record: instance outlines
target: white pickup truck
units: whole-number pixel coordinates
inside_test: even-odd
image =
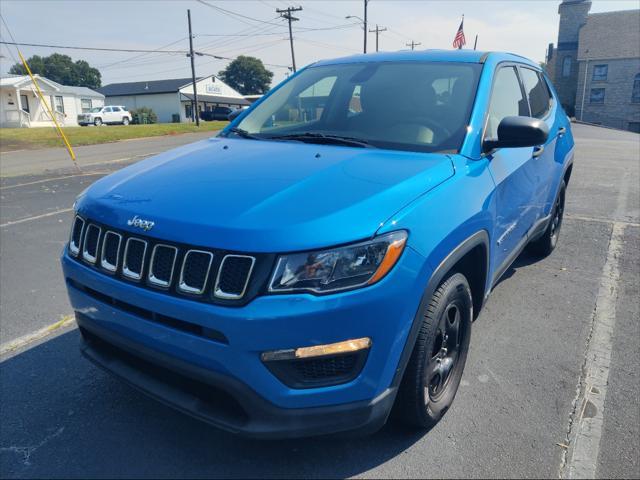
[[[101,107],[96,107],[85,113],[79,114],[77,119],[79,126],[86,126],[92,124],[96,126],[100,126],[104,124],[117,124],[128,125],[132,119],[131,113],[123,106],[105,106]]]

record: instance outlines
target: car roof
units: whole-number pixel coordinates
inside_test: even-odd
[[[432,49],[428,50],[405,50],[393,52],[382,52],[366,54],[361,54],[333,59],[322,60],[312,65],[317,66],[350,63],[367,63],[401,61],[405,62],[447,62],[470,63],[485,63],[490,57],[493,62],[510,61],[522,63],[537,67],[536,63],[524,57],[515,54],[504,52],[493,52],[470,50],[465,49],[459,50],[439,50]]]

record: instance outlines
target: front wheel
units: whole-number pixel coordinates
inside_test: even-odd
[[[449,277],[439,286],[422,314],[422,325],[399,389],[394,409],[402,422],[414,427],[429,429],[437,423],[453,403],[462,375],[469,347],[473,314],[473,305],[470,287],[464,275],[456,273]]]
[[[103,125],[102,119],[98,117],[94,120],[94,124],[97,128],[98,127]]]
[[[122,125],[126,126],[129,125],[130,122],[128,117],[123,117],[122,121]]]

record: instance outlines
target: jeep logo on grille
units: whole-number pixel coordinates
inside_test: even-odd
[[[127,221],[128,225],[143,229],[143,230],[148,231],[152,229],[155,224],[156,223],[152,221],[139,218],[137,215]]]

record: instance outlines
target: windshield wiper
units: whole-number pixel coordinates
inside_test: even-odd
[[[258,140],[261,139],[261,138],[251,134],[245,130],[237,127],[233,127],[228,130],[229,133],[234,133],[243,138]]]
[[[279,135],[267,137],[270,140],[295,140],[312,143],[328,143],[339,144],[364,148],[377,148],[365,140],[353,137],[313,132],[304,132],[302,133],[298,133],[283,135]]]

